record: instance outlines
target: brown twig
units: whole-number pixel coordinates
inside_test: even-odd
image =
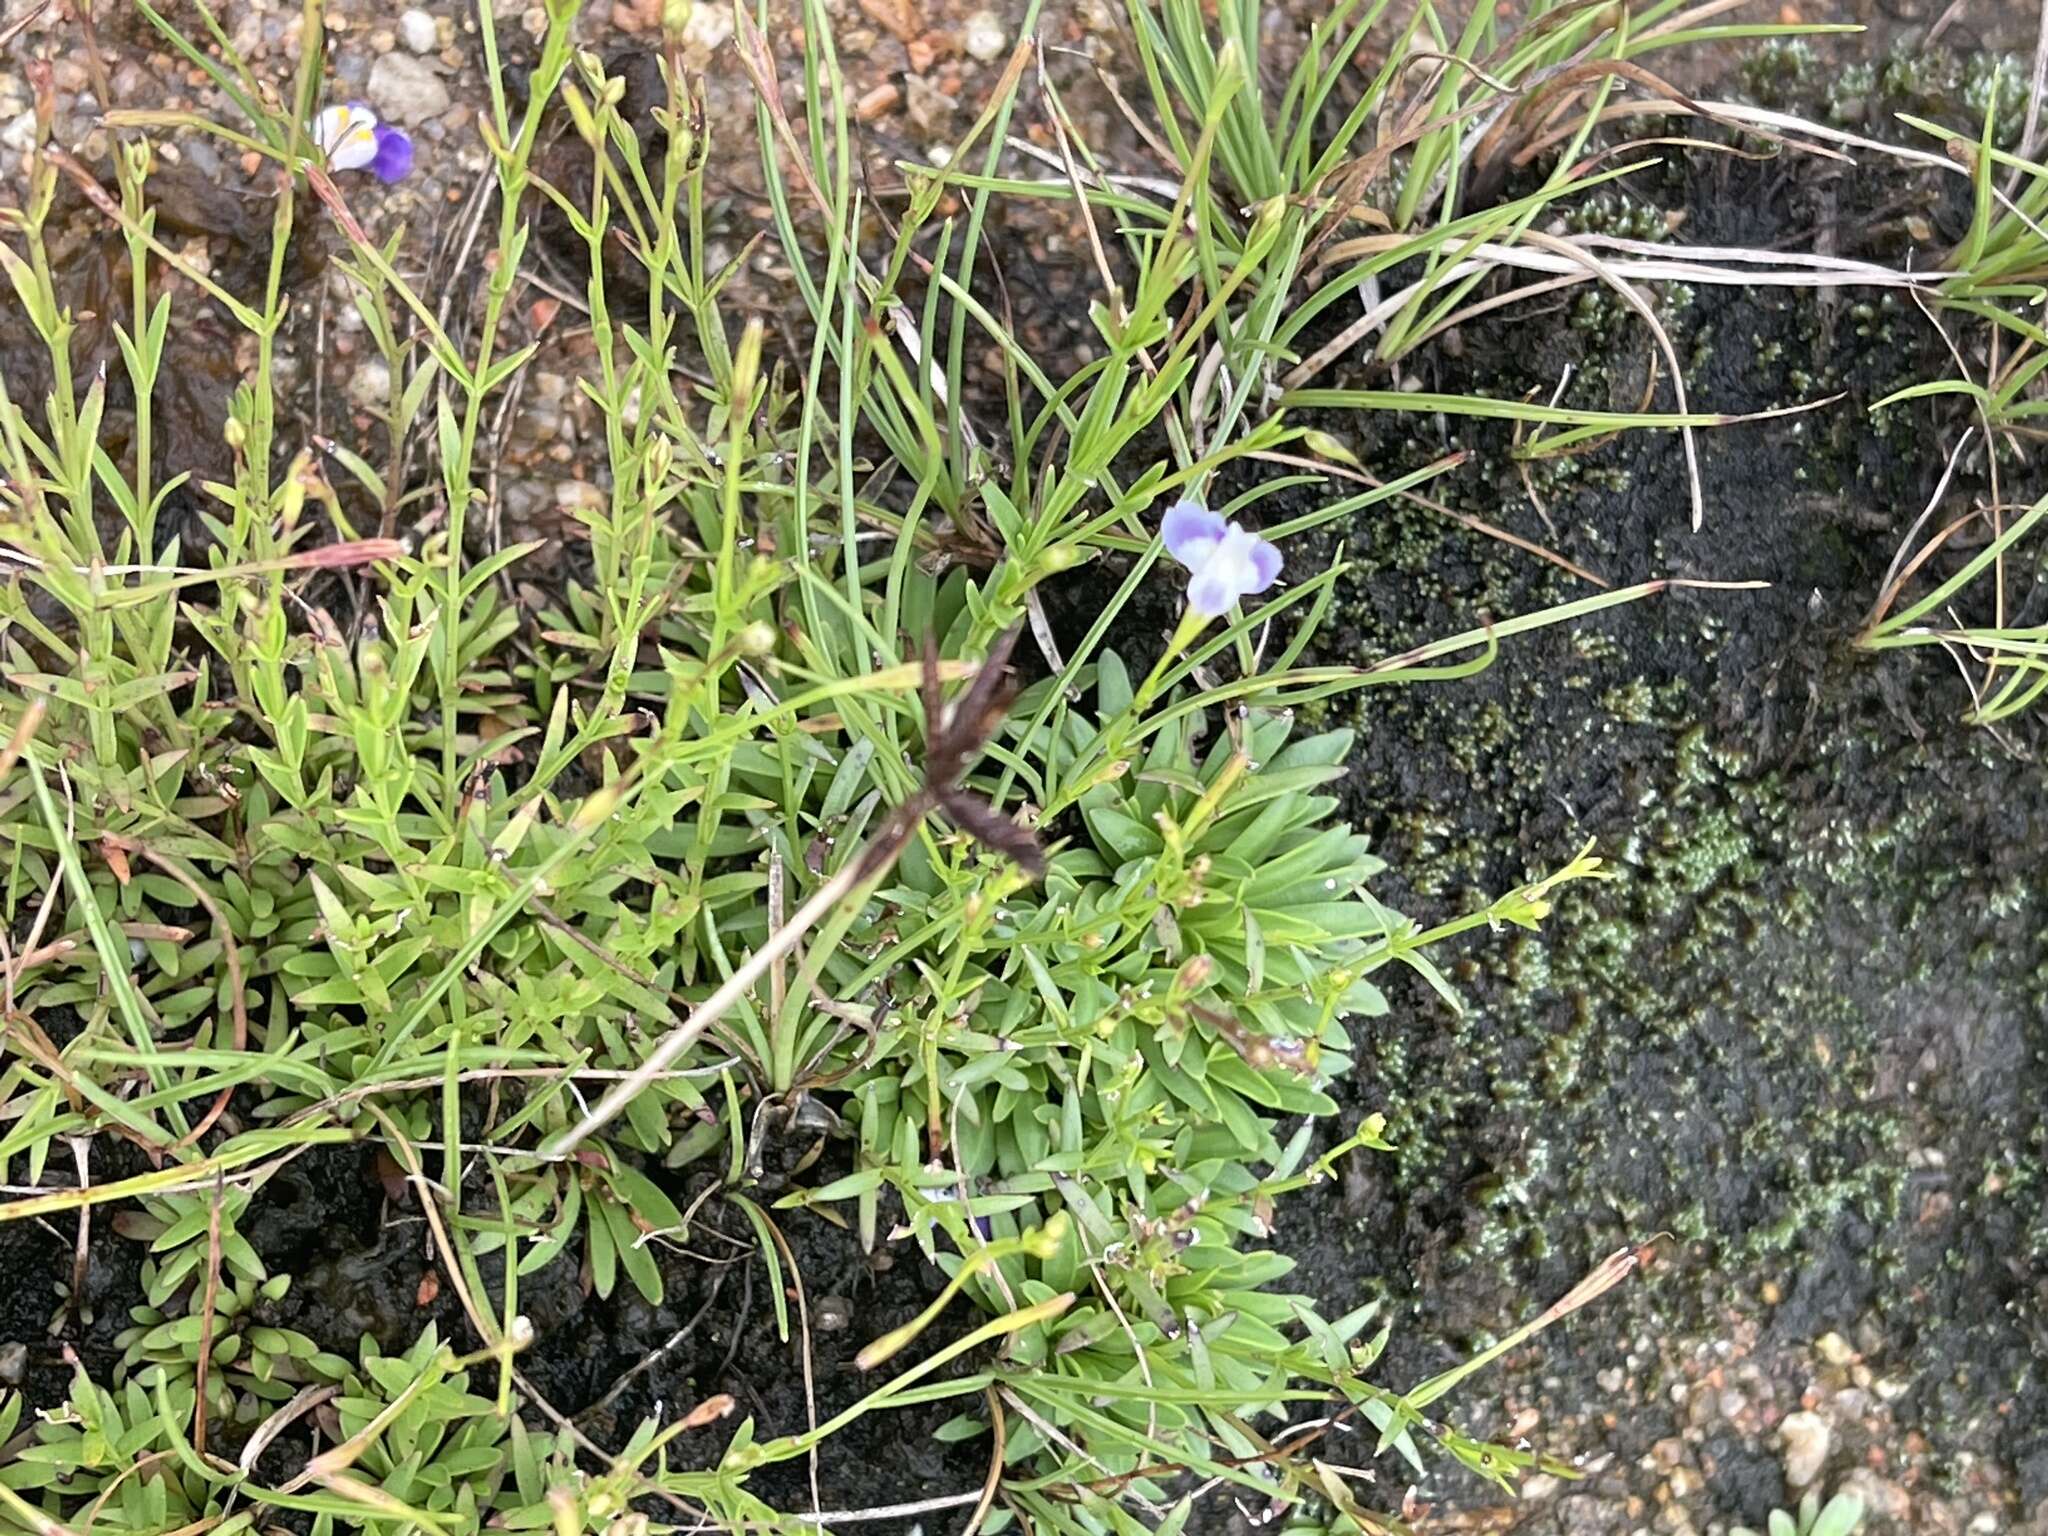
[[[193,1449],[202,1457],[206,1454],[207,1430],[207,1392],[222,1260],[221,1243],[221,1215],[224,1198],[224,1183],[218,1169],[209,1211],[206,1278],[200,1312],[201,1327],[195,1371],[195,1397],[192,1434]]]
[[[1474,631],[1459,635],[1431,640],[1358,669],[1361,675],[1382,676],[1399,673],[1479,644]],[[1616,597],[1617,602],[1639,600],[1673,590],[1760,590],[1769,588],[1771,583],[1760,580],[1721,581],[1691,578],[1667,577],[1651,579],[1620,590]],[[1494,628],[1489,620],[1484,631],[1491,637]]]
[[[2025,116],[2017,152],[2018,158],[2024,161],[2034,160],[2041,146],[2040,127],[2044,92],[2048,92],[2048,0],[2042,1]],[[2021,166],[2015,166],[2011,170],[2004,189],[2009,197],[2014,194],[2025,172]]]
[[[1558,567],[1598,588],[1609,589],[1612,583],[1553,550],[1413,490],[1399,492],[1402,498],[1483,535],[1523,551]],[[1271,452],[1262,452],[1247,456],[1258,461],[1315,469],[1331,476],[1376,488],[1384,488],[1385,482],[1375,476],[1316,459]],[[1440,462],[1445,470],[1463,462],[1469,455],[1460,450]]]
[[[808,1525],[839,1525],[885,1521],[898,1521],[919,1515],[939,1512],[976,1503],[980,1497],[977,1492],[941,1496],[900,1504],[839,1511],[824,1511],[813,1514],[798,1513],[784,1518]],[[780,1522],[748,1522],[741,1529],[767,1529]]]
[[[84,1292],[88,1276],[92,1201],[82,1201],[79,1208],[74,1249],[69,1306],[75,1319],[82,1319]],[[90,1137],[68,1137],[73,1156],[78,1189],[90,1188],[89,1154]]]
[[[1541,249],[1550,250],[1586,267],[1591,274],[1614,291],[1643,319],[1669,366],[1678,413],[1682,416],[1690,414],[1681,365],[1674,346],[1653,305],[1611,266],[1585,249],[1533,228],[1524,231],[1522,238]],[[1704,494],[1693,427],[1682,424],[1679,430],[1691,496],[1692,528],[1697,532],[1703,524]]]
[[[74,4],[71,8],[80,25],[85,45],[89,71],[96,97],[104,110],[115,105],[109,76],[99,42],[93,14],[94,8],[90,3]]]
[[[1919,565],[1961,522],[1948,529],[1930,546],[1913,557],[1911,566],[1907,566],[1908,553],[1923,526],[1929,521],[1944,498],[1974,434],[1975,428],[1965,430],[1949,455],[1942,474],[1931,496],[1896,551],[1871,611],[1865,622],[1861,638],[1867,639],[1881,624],[1905,583]]]
[[[4,747],[0,749],[0,781],[6,778],[34,736],[47,710],[47,699],[40,695],[32,695]]]
[[[352,243],[359,247],[378,248],[348,206],[345,198],[326,170],[309,163],[304,167],[307,183],[317,197],[326,207]]]
[[[693,1316],[652,1351],[642,1357],[620,1375],[601,1398],[577,1414],[579,1419],[592,1417],[610,1406],[633,1380],[657,1366],[694,1333],[698,1327],[709,1315],[725,1280],[730,1260],[713,1265],[709,1294]]]
[[[984,1388],[985,1400],[989,1411],[992,1443],[989,1469],[978,1501],[960,1536],[976,1536],[990,1511],[1000,1483],[1005,1461],[1007,1437],[1007,1420],[998,1391],[992,1384]]]
[[[1528,497],[1551,536],[1556,538],[1558,530],[1545,502],[1535,486],[1528,455],[1524,451],[1524,438],[1528,423],[1518,419],[1512,425],[1510,457]],[[1556,408],[1571,377],[1572,369],[1568,363],[1562,370],[1549,402],[1551,409]],[[1525,392],[1524,403],[1532,402],[1540,390],[1540,386]]]
[[[7,985],[10,989],[16,980],[27,971],[47,962],[61,958],[79,948],[79,940],[67,937],[56,940],[0,962],[0,972],[4,972]],[[8,1006],[11,1013],[12,1004],[10,999]]]
[[[22,32],[35,22],[48,7],[50,0],[37,0],[20,15],[0,29],[0,48],[7,46]]]
[[[787,897],[785,864],[779,844],[770,850],[767,896],[767,915],[770,931],[781,927],[785,921]],[[784,957],[778,957],[769,970],[769,1016],[780,1020],[787,998],[787,978]]]
[[[12,1039],[12,1048],[55,1077],[63,1088],[72,1111],[82,1112],[86,1101],[79,1089],[77,1080],[54,1043],[30,1015],[14,1010],[10,996],[6,1013],[0,1016],[0,1039]],[[10,993],[14,973],[9,969],[6,977]],[[5,934],[0,932],[0,952],[6,948]],[[77,947],[69,941],[59,941],[65,949]],[[60,946],[46,946],[43,953]]]
[[[339,1394],[341,1388],[332,1384],[315,1384],[303,1388],[291,1399],[265,1418],[251,1434],[238,1456],[237,1464],[243,1473],[251,1472],[269,1444],[291,1424]]]

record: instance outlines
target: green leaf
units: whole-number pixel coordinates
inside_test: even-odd
[[[611,1202],[603,1199],[592,1199],[585,1224],[587,1251],[593,1289],[599,1297],[609,1297],[615,1285],[619,1257],[611,1223],[606,1213],[613,1209]]]
[[[615,1157],[606,1177],[615,1191],[651,1226],[658,1230],[680,1230],[684,1225],[684,1219],[680,1211],[663,1191],[641,1172]]]

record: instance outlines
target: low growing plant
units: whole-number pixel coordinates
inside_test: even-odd
[[[1823,1506],[1818,1489],[1805,1494],[1796,1512],[1776,1509],[1770,1515],[1765,1532],[1760,1533],[1745,1527],[1735,1527],[1730,1536],[1850,1536],[1860,1528],[1865,1511],[1862,1501],[1855,1495],[1846,1493],[1836,1494]]]
[[[1900,114],[1908,126],[1944,142],[1943,166],[1970,178],[1972,219],[1962,239],[1946,253],[1939,315],[1984,338],[1985,367],[1980,378],[1951,344],[1961,373],[1897,390],[1872,408],[1892,411],[1916,400],[1954,396],[1970,401],[1976,420],[1960,434],[1931,504],[1913,524],[1858,641],[1871,650],[1940,646],[1954,660],[1973,696],[1965,721],[1994,727],[2030,708],[2048,688],[2048,622],[2039,621],[2042,548],[2034,532],[2048,503],[2009,505],[2008,478],[2023,474],[2031,422],[2048,410],[2040,382],[2048,361],[2048,333],[2039,322],[2048,294],[2048,167],[2002,146],[1997,91],[1991,89],[1974,141],[1924,118]],[[1929,529],[1929,521],[1966,456],[1984,455],[1989,504]],[[1938,573],[1922,594],[1908,595],[1923,568]],[[1952,549],[1978,545],[1960,565],[1953,564]],[[2027,115],[2031,136],[2039,103]]]

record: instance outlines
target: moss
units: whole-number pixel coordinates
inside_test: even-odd
[[[1899,1083],[1897,1012],[1871,978],[1945,998],[1996,976],[2016,1017],[2048,1009],[2048,971],[2015,990],[2016,949],[1956,917],[2002,922],[2036,950],[2047,922],[2037,879],[2015,873],[1980,891],[1982,861],[1958,858],[1957,804],[1940,775],[1905,793],[1898,722],[1869,680],[1800,628],[1795,670],[1778,680],[1783,647],[1759,650],[1746,604],[1658,604],[1511,643],[1490,679],[1332,701],[1370,745],[1350,791],[1405,886],[1398,905],[1422,921],[1441,921],[1593,833],[1623,879],[1570,894],[1540,936],[1477,934],[1450,969],[1471,1007],[1450,1017],[1418,985],[1386,1019],[1357,1026],[1359,1095],[1387,1118],[1394,1150],[1372,1172],[1465,1305],[1422,1304],[1431,1325],[1454,1332],[1567,1285],[1588,1252],[1667,1231],[1687,1248],[1682,1279],[1621,1293],[1603,1330],[1722,1337],[1728,1308],[1755,1315],[1763,1282],[1823,1272],[1816,1294],[1841,1295],[1841,1274],[1868,1288],[1839,1306],[1870,1306],[1899,1331],[1921,1328],[1928,1286],[1950,1299],[1987,1284],[1984,1243],[1958,1218],[1951,1248],[1928,1254],[1908,1152],[1946,1133]],[[1847,527],[1784,506],[1784,485],[1896,507],[1898,462],[1924,463],[1925,414],[1842,409],[1758,434],[1786,450],[1710,489],[1709,519],[1751,517],[1734,537],[1703,546],[1675,516],[1670,440],[1635,435],[1576,459],[1515,462],[1510,434],[1453,424],[1450,436],[1380,444],[1379,473],[1455,447],[1470,455],[1465,471],[1432,489],[1460,510],[1532,534],[1523,469],[1562,531],[1557,547],[1606,573],[1689,569],[1773,575],[1799,595],[1825,588],[1830,616],[1848,613],[1883,566]],[[1673,337],[1716,408],[1795,404],[1847,389],[1866,402],[1923,376],[1922,339],[1900,303],[1712,291],[1684,316]],[[1410,508],[1383,508],[1341,535],[1357,569],[1338,586],[1331,623],[1355,654],[1388,652],[1471,622],[1585,595],[1571,579]],[[1648,351],[1639,317],[1592,293],[1561,344],[1467,357],[1475,376],[1445,382],[1509,398],[1554,387],[1562,356],[1575,365],[1567,401],[1634,408]],[[2012,1253],[2048,1251],[2041,1135],[1992,1133],[1951,1159],[1951,1187]],[[1925,1424],[1944,1454],[1974,1445],[1962,1429],[2013,1356],[2011,1326],[1958,1304],[1954,1348],[1971,1356],[1974,1398],[1929,1399]],[[1350,1234],[1369,1267],[1399,1275],[1383,1225]],[[1972,935],[1968,944],[1905,941],[1921,933]]]
[[[1995,143],[2004,148],[2016,148],[2023,132],[2030,86],[2028,66],[2017,56],[2009,53],[1972,53],[1962,61],[1961,103],[1970,120],[1981,123],[1987,114],[1995,112],[1993,134]]]
[[[1878,124],[1903,111],[1974,133],[1980,129],[1988,112],[1994,112],[1993,141],[2003,148],[2014,148],[2023,129],[2029,85],[2027,65],[2013,54],[1981,51],[1959,53],[1943,47],[1921,48],[1902,41],[1880,62],[1861,61],[1839,70],[1823,89],[1826,114],[1836,122]],[[1759,64],[1759,72],[1768,80],[1772,67]]]
[[[1932,914],[1970,872],[1917,867],[1915,851],[1938,839],[1939,800],[1906,801],[1889,821],[1808,823],[1799,800],[1807,791],[1702,725],[1672,726],[1705,706],[1679,685],[1634,678],[1596,695],[1616,729],[1673,731],[1666,770],[1615,855],[1626,878],[1591,901],[1574,901],[1542,938],[1520,938],[1479,961],[1481,1005],[1446,1023],[1441,1050],[1418,1054],[1402,1031],[1372,1038],[1360,1066],[1389,1104],[1397,1182],[1421,1194],[1481,1145],[1498,1149],[1466,1191],[1446,1262],[1490,1274],[1501,1293],[1515,1292],[1556,1234],[1588,1219],[1612,1221],[1622,1236],[1666,1230],[1699,1252],[1686,1287],[1642,1304],[1668,1323],[1713,1333],[1721,1307],[1744,1305],[1762,1282],[1861,1232],[1857,1262],[1875,1277],[1906,1274],[1908,1151],[1924,1133],[1907,1103],[1880,1087],[1891,1042],[1867,1002],[1856,959],[1826,927],[1843,891],[1874,915],[1870,943]],[[1487,857],[1442,820],[1402,860],[1419,890],[1453,889],[1480,876]],[[1544,713],[1532,709],[1506,737],[1497,715],[1484,720],[1485,753],[1507,756],[1510,775],[1533,770],[1544,749]],[[1967,1174],[2015,1212],[2044,1184],[2039,1152]],[[1966,959],[1934,952],[1906,977],[1938,988],[1955,967],[1994,972],[2011,957],[1989,952]],[[2040,919],[2039,893],[2017,876],[1994,889],[1987,912]],[[1431,729],[1458,731],[1458,712],[1451,707],[1418,710]],[[2026,1227],[2026,1251],[2048,1252],[2048,1219]],[[1950,1260],[1960,1278],[1977,1257],[1960,1251]]]
[[[1546,1206],[1530,1198],[1531,1183],[1555,1171],[1571,1208],[1617,1208],[1625,1220],[1655,1223],[1706,1247],[1711,1268],[1739,1291],[1746,1268],[1778,1256],[1848,1212],[1879,1229],[1897,1221],[1904,1174],[1896,1157],[1907,1131],[1898,1109],[1869,1106],[1881,1048],[1855,998],[1830,978],[1742,958],[1765,933],[1779,962],[1812,930],[1818,912],[1811,898],[1781,888],[1777,873],[1789,869],[1816,881],[1886,890],[1898,844],[1916,835],[1911,821],[1802,849],[1784,787],[1691,727],[1675,743],[1669,791],[1638,818],[1622,858],[1628,879],[1594,911],[1574,910],[1544,938],[1507,947],[1485,1006],[1449,1022],[1446,1052],[1476,1069],[1446,1076],[1436,1056],[1416,1057],[1402,1033],[1377,1037],[1362,1056],[1366,1072],[1387,1088],[1396,1160],[1405,1176],[1423,1180],[1456,1156],[1456,1128],[1508,1116],[1519,1155],[1470,1187],[1477,1210],[1453,1254],[1475,1265],[1526,1252],[1559,1213],[1555,1191]],[[1618,1162],[1647,1158],[1656,1177],[1632,1183],[1677,1192],[1695,1187],[1704,1162],[1757,1208],[1743,1221],[1695,1199],[1672,1205],[1614,1188]],[[1474,877],[1475,855],[1441,822],[1403,860],[1418,891],[1449,889]],[[1639,679],[1602,697],[1620,723],[1637,727],[1677,703]],[[1759,1112],[1750,1124],[1715,1123],[1713,1106],[1732,1091],[1802,1105],[1797,1118]],[[1496,718],[1485,723],[1486,751],[1525,756],[1532,740],[1502,744]],[[1780,1081],[1769,1091],[1743,1077],[1766,1067]],[[1697,1075],[1663,1076],[1690,1061]],[[1572,1022],[1557,1028],[1560,1004]]]
[[[1782,109],[1809,98],[1822,73],[1811,43],[1799,38],[1773,38],[1765,41],[1742,62],[1740,73],[1744,89],[1762,105]]]
[[[1871,98],[1879,92],[1878,66],[1872,62],[1859,60],[1841,69],[1828,87],[1824,99],[1827,116],[1837,123],[1862,123],[1869,115]]]
[[[1653,203],[1620,190],[1604,188],[1574,202],[1563,214],[1563,223],[1573,233],[1591,233],[1642,241],[1659,241],[1667,235],[1669,226],[1665,211]]]

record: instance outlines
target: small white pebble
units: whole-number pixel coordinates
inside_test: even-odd
[[[438,26],[434,18],[424,10],[412,7],[401,14],[398,23],[399,34],[408,49],[417,54],[427,54],[437,51],[439,44]]]
[[[373,412],[387,409],[391,398],[392,380],[390,369],[381,358],[369,358],[360,364],[350,378],[347,391],[350,403],[359,410]]]
[[[693,7],[683,33],[685,43],[709,52],[718,49],[732,34],[734,26],[730,7],[700,4]]]
[[[24,109],[0,128],[0,146],[19,154],[25,154],[35,145],[36,119],[33,109]]]
[[[983,62],[990,62],[1002,55],[1007,43],[1007,35],[1002,23],[992,11],[985,9],[977,12],[966,21],[964,32],[964,46],[973,57]]]

